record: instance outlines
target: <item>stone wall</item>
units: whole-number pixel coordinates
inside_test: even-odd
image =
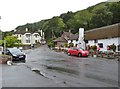
[[[8,60],[12,60],[12,57],[10,56],[4,55],[0,55],[0,64],[6,64]]]

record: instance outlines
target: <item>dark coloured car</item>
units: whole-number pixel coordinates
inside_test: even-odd
[[[12,61],[21,61],[25,62],[26,54],[25,56],[25,52],[24,54],[20,49],[14,48],[7,48],[5,54],[8,55],[12,56]]]

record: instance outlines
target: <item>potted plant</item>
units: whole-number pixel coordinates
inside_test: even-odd
[[[116,50],[116,45],[113,43],[114,44],[110,45],[110,49],[113,50],[114,53]]]
[[[98,46],[94,45],[90,47],[92,48],[94,52],[93,53],[93,57],[97,57],[97,47]]]

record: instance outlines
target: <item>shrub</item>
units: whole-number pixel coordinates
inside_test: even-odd
[[[112,49],[115,53],[116,49],[116,45],[112,44],[111,46],[110,44],[110,49]]]
[[[65,42],[64,47],[66,47],[67,49],[68,45],[67,42],[66,44]]]
[[[91,47],[95,52],[97,50],[97,46],[95,45],[91,46]]]
[[[54,43],[52,42],[47,43],[48,45],[48,47],[54,47]]]
[[[74,45],[71,41],[69,44],[69,47],[73,47]]]

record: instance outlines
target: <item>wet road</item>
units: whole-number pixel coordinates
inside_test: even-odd
[[[11,66],[3,65],[2,70],[2,74],[3,80],[2,78],[2,83],[4,87],[117,87],[118,85],[118,62],[114,60],[109,60],[105,59],[95,58],[87,57],[89,58],[81,57],[81,58],[73,56],[67,56],[66,54],[53,51],[48,49],[47,46],[40,46],[42,47],[32,50],[28,50],[24,52],[27,54],[27,62],[25,63],[21,63],[15,64]]]

